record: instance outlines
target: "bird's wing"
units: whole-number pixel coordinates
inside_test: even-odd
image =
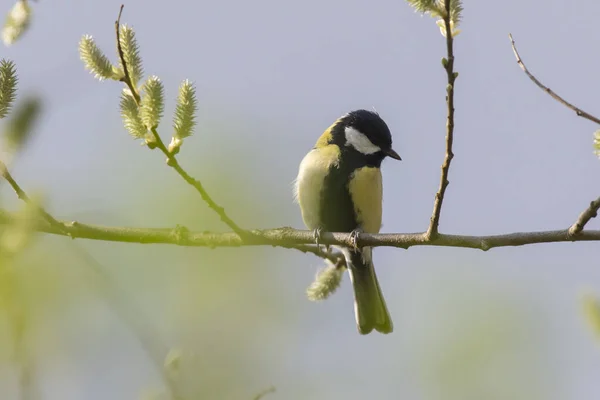
[[[296,198],[301,208],[303,220],[309,229],[315,229],[322,226],[320,218],[321,210],[321,195],[326,176],[328,175],[333,165],[339,163],[340,150],[338,146],[332,145],[313,149],[305,156],[300,165],[298,176],[296,180],[295,191]]]

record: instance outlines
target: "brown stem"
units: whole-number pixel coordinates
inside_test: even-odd
[[[451,162],[454,156],[452,148],[453,144],[454,124],[454,87],[456,76],[454,69],[453,36],[451,25],[450,1],[445,1],[446,13],[444,22],[446,33],[446,39],[447,57],[445,60],[444,65],[447,75],[446,101],[447,105],[446,140],[446,148],[445,157],[441,169],[440,186],[435,196],[434,207],[430,220],[430,224],[426,233],[429,238],[433,238],[438,235],[441,210],[446,190],[449,183],[448,177]]]
[[[190,185],[197,191],[210,208],[218,214],[220,218],[226,225],[240,236],[246,236],[250,239],[250,233],[239,226],[228,216],[223,207],[216,203],[204,188],[200,181],[189,175],[181,166],[176,158],[175,154],[171,153],[165,145],[155,126],[150,128],[151,132],[153,136],[155,144],[167,158],[167,164],[171,167]],[[118,17],[115,23],[118,53],[124,72],[124,76],[122,80],[128,87],[132,94],[139,107],[141,98],[136,87],[134,86],[129,74],[127,64],[120,40],[120,21],[124,5],[121,5]]]
[[[183,227],[169,228],[110,227],[73,222],[59,221],[61,228],[41,222],[35,229],[40,232],[79,238],[106,241],[145,244],[163,244],[193,247],[206,247],[210,248],[225,247],[260,246],[273,246],[296,249],[329,259],[335,263],[339,255],[326,253],[314,247],[314,231],[298,230],[286,227],[275,229],[250,231],[253,239],[249,241],[234,232],[221,233],[189,231]],[[480,236],[470,235],[439,234],[433,238],[429,237],[426,232],[417,233],[361,234],[358,239],[358,246],[409,248],[415,246],[433,246],[466,248],[486,250],[498,247],[520,246],[544,243],[600,241],[600,230],[585,230],[575,236],[569,235],[569,229],[529,232],[517,232],[505,234]],[[353,236],[348,233],[337,233],[323,232],[320,239],[320,245],[352,246]],[[10,223],[15,217],[9,212],[0,209],[0,225]]]
[[[513,52],[515,56],[517,62],[520,67],[525,73],[537,86],[548,94],[554,99],[576,113],[576,115],[589,120],[596,123],[596,124],[600,124],[600,119],[584,111],[583,110],[567,101],[552,90],[540,82],[528,69],[521,58],[516,46],[515,42],[511,34],[509,34],[509,38],[511,42]]]
[[[589,207],[580,214],[577,220],[569,229],[569,234],[573,236],[580,234],[583,230],[585,226],[591,219],[596,217],[599,209],[600,209],[600,197],[591,202]]]

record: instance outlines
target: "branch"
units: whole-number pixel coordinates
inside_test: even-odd
[[[314,243],[314,231],[298,230],[287,227],[265,230],[253,230],[251,240],[241,237],[235,232],[220,233],[206,232],[192,232],[183,227],[163,228],[110,227],[73,222],[60,221],[62,229],[40,222],[35,231],[84,239],[143,244],[165,244],[192,247],[206,247],[210,248],[225,247],[260,246],[272,246],[297,249],[325,258],[326,254],[309,245]],[[358,239],[358,246],[409,248],[415,246],[427,246],[454,247],[487,250],[498,247],[520,246],[543,243],[592,241],[600,241],[600,230],[581,231],[576,237],[569,234],[569,229],[529,232],[518,232],[506,234],[481,236],[469,235],[439,234],[432,238],[425,232],[419,233],[361,234]],[[337,233],[323,232],[319,243],[324,245],[353,246],[353,236],[348,233]],[[14,217],[11,213],[0,209],[0,225],[10,223]],[[329,255],[327,258],[337,262],[336,255]]]
[[[600,124],[600,119],[584,111],[583,110],[567,101],[542,83],[530,72],[524,63],[516,47],[516,44],[511,34],[508,35],[511,42],[512,49],[518,64],[525,73],[538,87],[546,92],[554,99],[576,113],[576,115],[582,117],[598,124]],[[597,213],[600,208],[600,197],[590,203],[590,206],[582,212],[576,222],[570,227],[568,231],[571,236],[579,235],[589,220],[597,216]]]
[[[577,220],[569,229],[569,234],[573,236],[578,235],[582,232],[585,226],[591,219],[596,217],[597,213],[600,208],[600,197],[591,202],[589,207],[580,214]]]
[[[10,173],[4,163],[0,160],[0,175],[6,180],[17,195],[18,198],[24,202],[31,204],[30,198],[26,193],[15,180]],[[36,206],[38,212],[50,226],[59,231],[66,233],[65,228],[63,223],[58,221],[41,207]]]
[[[155,127],[151,127],[151,131],[156,142],[155,144],[167,158],[167,164],[173,168],[188,184],[195,188],[202,198],[212,210],[218,214],[221,220],[240,236],[248,236],[249,232],[243,229],[234,222],[226,213],[223,207],[215,202],[204,188],[201,182],[189,175],[181,166],[173,153],[168,150]],[[124,71],[124,75],[122,81],[127,85],[139,107],[141,97],[137,89],[133,83],[129,74],[126,60],[120,39],[120,21],[124,5],[121,5],[117,20],[115,22],[115,27],[116,33],[118,54]]]
[[[441,169],[441,175],[439,189],[435,196],[434,207],[427,233],[428,237],[433,238],[437,236],[442,205],[446,189],[449,183],[448,178],[449,170],[451,162],[454,156],[452,149],[453,142],[454,122],[454,85],[457,75],[454,71],[453,34],[450,21],[451,19],[450,5],[451,1],[445,1],[446,12],[443,19],[445,27],[446,35],[447,58],[442,62],[447,74],[447,92],[446,96],[447,110],[446,137],[446,154]]]
[[[176,244],[184,246],[196,246],[217,247],[211,245],[210,240],[200,240],[205,244],[186,244],[189,233],[187,228],[179,226],[173,229],[112,228],[83,224],[73,221],[69,222],[57,220],[43,208],[38,206],[38,212],[43,218],[36,231],[66,236],[73,238],[82,238],[118,242],[143,243],[155,243]],[[330,260],[334,264],[341,266],[345,265],[345,259],[341,253],[324,251],[318,246],[313,246],[314,240],[314,232],[312,240],[305,243],[287,244],[282,241],[271,245],[296,249],[304,253],[309,253],[321,258]],[[27,203],[31,203],[29,197],[12,176],[4,164],[0,160],[0,174],[10,185],[20,199]],[[235,237],[239,240],[244,239],[240,245],[249,245],[255,240],[260,240],[256,244],[268,245],[268,235],[261,238],[255,237],[259,231],[245,231],[241,234],[234,231]],[[10,223],[14,218],[9,212],[0,209],[0,224]],[[184,170],[180,168],[181,172],[191,179]],[[227,238],[226,233],[220,238]],[[209,233],[210,236],[219,234]],[[228,246],[237,246],[233,244]]]
[[[533,82],[541,89],[550,95],[554,99],[576,113],[576,115],[584,118],[596,123],[596,124],[600,124],[600,119],[584,111],[578,107],[570,103],[546,86],[539,81],[527,68],[521,58],[519,54],[514,40],[511,33],[509,34],[509,38],[511,42],[512,48],[517,62],[520,67]]]

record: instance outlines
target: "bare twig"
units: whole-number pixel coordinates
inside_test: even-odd
[[[225,247],[260,246],[273,246],[297,249],[311,253],[323,258],[327,257],[335,263],[337,255],[328,255],[320,251],[315,251],[315,246],[308,246],[314,242],[314,231],[298,230],[286,227],[275,229],[250,231],[253,237],[249,242],[234,232],[221,233],[203,232],[191,232],[184,228],[154,228],[110,227],[72,222],[60,221],[65,230],[40,222],[35,231],[78,238],[106,241],[145,244],[165,244],[192,247],[206,247],[210,248]],[[600,241],[600,230],[586,230],[575,236],[569,235],[569,229],[529,232],[518,232],[506,234],[481,236],[471,235],[439,234],[432,238],[425,232],[417,233],[361,234],[358,239],[358,246],[409,248],[415,246],[429,246],[454,247],[487,250],[497,247],[519,246],[543,243],[591,241]],[[320,244],[344,246],[348,247],[352,245],[352,235],[348,233],[337,233],[323,232],[320,240]],[[12,214],[0,209],[0,225],[10,223],[14,218]]]
[[[141,99],[136,87],[134,86],[129,74],[128,67],[126,63],[125,58],[120,39],[120,22],[124,6],[123,3],[120,7],[118,17],[115,23],[115,27],[117,43],[117,48],[119,56],[123,69],[124,75],[121,81],[125,83],[129,88],[137,104],[139,105]]]
[[[276,388],[273,386],[271,386],[263,390],[257,394],[253,397],[253,400],[260,400],[264,398],[267,395],[276,391]]]
[[[167,158],[167,164],[173,168],[184,180],[196,190],[211,209],[217,213],[222,221],[240,236],[245,236],[251,241],[251,233],[243,229],[239,226],[228,216],[223,207],[216,203],[204,188],[201,182],[189,175],[181,166],[173,153],[170,152],[162,140],[156,128],[152,126],[151,131],[155,140],[156,145]],[[117,45],[119,56],[124,72],[124,76],[122,80],[128,87],[138,105],[140,104],[140,96],[137,89],[131,80],[124,54],[120,40],[120,21],[124,5],[121,5],[118,18],[115,22],[115,26],[117,39]]]
[[[539,81],[528,69],[524,63],[516,47],[512,34],[509,34],[509,38],[511,42],[512,49],[517,62],[520,67],[531,80],[537,86],[548,94],[554,99],[576,113],[576,115],[596,123],[600,125],[600,119],[584,111],[563,98]],[[590,203],[590,206],[582,212],[576,222],[567,230],[572,237],[581,233],[584,227],[590,219],[596,217],[597,213],[600,208],[600,197]]]
[[[427,233],[428,237],[433,238],[438,235],[438,231],[442,205],[446,189],[449,183],[448,176],[451,162],[454,156],[452,148],[453,143],[454,121],[454,84],[456,79],[456,75],[454,71],[453,36],[451,25],[450,1],[445,1],[446,13],[443,19],[446,33],[446,39],[447,57],[444,62],[444,67],[447,74],[446,102],[447,106],[446,141],[446,151],[444,160],[441,169],[441,175],[439,188],[435,196],[434,207]]]
[[[600,209],[600,197],[591,202],[589,207],[580,214],[577,220],[569,229],[569,234],[573,236],[580,234],[585,226],[591,219],[596,217],[599,209]]]
[[[520,56],[518,51],[514,40],[511,33],[509,34],[509,38],[511,42],[512,48],[517,62],[520,67],[526,74],[537,86],[548,94],[554,99],[576,113],[576,115],[582,117],[598,124],[600,124],[600,119],[584,111],[578,107],[570,103],[546,86],[539,81],[528,69],[525,65]]]

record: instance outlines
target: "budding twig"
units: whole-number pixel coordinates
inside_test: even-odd
[[[591,219],[596,217],[599,209],[600,209],[600,197],[591,202],[589,207],[581,213],[577,220],[569,229],[569,234],[573,236],[580,234],[583,230],[585,226]]]
[[[444,67],[447,74],[446,102],[447,106],[446,141],[446,151],[444,160],[441,169],[441,175],[439,188],[435,196],[433,213],[430,219],[430,224],[427,233],[428,237],[433,238],[438,235],[440,218],[442,205],[446,189],[449,183],[448,177],[451,162],[454,156],[452,148],[453,143],[454,123],[454,87],[456,76],[454,69],[453,34],[451,23],[450,1],[445,2],[446,13],[443,19],[446,33],[446,39],[447,57],[444,62]]]
[[[156,127],[149,127],[154,139],[156,147],[167,157],[167,164],[171,167],[190,185],[196,190],[211,209],[217,213],[222,221],[240,236],[248,236],[249,232],[243,229],[238,225],[228,216],[223,207],[216,203],[205,189],[200,181],[194,178],[185,171],[181,166],[173,153],[168,150],[158,132]],[[124,72],[123,82],[127,85],[139,107],[141,97],[132,81],[128,71],[128,67],[121,43],[120,38],[120,21],[124,5],[121,5],[118,17],[115,23],[115,27],[117,40],[117,47],[119,56]]]

